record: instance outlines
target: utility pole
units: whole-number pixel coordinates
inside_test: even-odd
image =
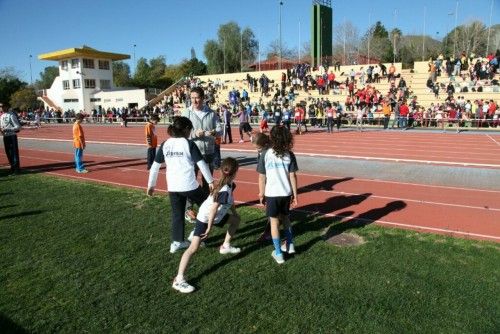
[[[490,13],[489,23],[487,39],[486,55],[488,55],[489,50],[490,36],[491,32],[491,28],[492,22],[491,24],[492,19],[492,15],[494,0],[491,0]]]
[[[281,71],[282,67],[282,28],[281,15],[281,11],[283,3],[281,0],[279,3],[279,68]]]
[[[426,6],[424,6],[424,14],[423,31],[423,40],[422,57],[422,61],[426,60],[425,59],[425,37],[426,19]]]
[[[456,53],[457,35],[457,24],[458,6],[458,1],[456,1],[455,18],[455,24],[454,41],[454,48],[453,57],[456,57]]]
[[[30,53],[29,58],[30,74],[30,85],[34,84],[33,83],[32,74],[32,56]]]

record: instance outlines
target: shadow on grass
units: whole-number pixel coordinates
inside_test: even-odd
[[[9,334],[17,334],[17,333],[21,334],[25,333],[29,333],[29,332],[2,313],[0,313],[0,328],[2,333]]]
[[[15,193],[11,192],[3,192],[5,193],[0,193],[0,197],[5,196],[13,195]]]
[[[14,214],[4,215],[5,216],[0,216],[0,221],[3,220],[17,218],[26,216],[37,215],[43,212],[44,211],[38,210],[33,210],[31,211],[27,211]]]
[[[0,206],[0,209],[3,209],[15,207],[18,205],[3,205],[5,206]]]
[[[141,165],[147,166],[144,159],[133,158],[135,159],[110,160],[102,162],[88,161],[84,161],[85,167],[89,167],[104,166],[101,168],[96,168],[93,170],[103,170],[136,166]],[[27,169],[22,169],[22,174],[32,174],[65,170],[75,170],[75,165],[73,161],[67,161],[65,162],[61,162],[31,166]]]

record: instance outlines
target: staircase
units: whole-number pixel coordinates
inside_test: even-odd
[[[48,96],[42,95],[43,96],[39,96],[38,99],[44,102],[46,106],[48,106],[53,109],[56,110],[63,110],[53,102]]]
[[[150,106],[150,107],[154,106],[160,102],[164,99],[164,97],[173,92],[180,82],[183,81],[183,78],[181,78],[173,84],[164,90],[162,92],[152,99],[148,101],[146,106]]]

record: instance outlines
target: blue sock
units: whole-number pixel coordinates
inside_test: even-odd
[[[290,227],[286,229],[285,230],[285,234],[287,241],[287,245],[289,245],[293,243],[293,239],[292,228]]]
[[[274,238],[272,239],[275,250],[275,254],[278,255],[280,255],[282,252],[281,251],[280,238]]]

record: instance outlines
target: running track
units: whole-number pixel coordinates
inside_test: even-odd
[[[299,211],[307,213],[341,218],[346,222],[376,223],[380,225],[500,242],[500,190],[487,190],[428,185],[411,184],[399,182],[362,179],[341,178],[324,175],[315,175],[299,173]],[[296,137],[295,153],[303,155],[324,154],[328,156],[349,155],[357,159],[380,158],[399,160],[414,160],[418,163],[461,164],[477,167],[500,168],[500,144],[497,136],[461,134],[403,133],[398,131],[370,133],[345,132],[332,134],[314,133]],[[45,151],[34,149],[23,149],[21,144],[21,160],[23,168],[67,178],[90,180],[110,184],[145,189],[148,175],[143,158],[126,159],[114,156],[84,154],[90,174],[74,174],[71,152]],[[123,128],[113,127],[99,127],[87,125],[85,129],[87,141],[116,144],[142,145],[143,129],[138,127]],[[236,197],[242,203],[255,206],[258,190],[257,175],[253,168],[242,167],[238,175]],[[67,141],[71,136],[71,127],[55,126],[20,133],[20,137],[41,140],[57,140]],[[224,145],[225,150],[254,152],[249,143]],[[164,192],[166,188],[164,176],[159,178],[158,190]],[[6,165],[6,158],[3,151],[0,156],[0,164]],[[473,154],[463,154],[468,146]],[[160,133],[160,139],[166,138],[165,134]],[[430,148],[428,154],[424,154],[426,147]],[[433,155],[439,159],[431,160]]]

